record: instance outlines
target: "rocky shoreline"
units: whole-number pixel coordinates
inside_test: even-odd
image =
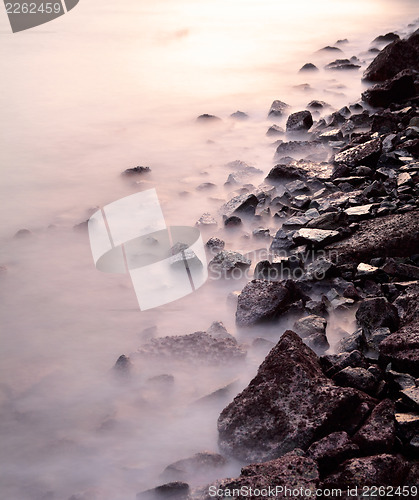
[[[361,499],[363,487],[382,487],[379,497],[394,497],[397,488],[407,488],[397,495],[416,499],[419,480],[419,95],[419,30],[404,40],[388,35],[381,41],[388,42],[366,70],[363,78],[375,84],[363,93],[360,101],[315,122],[311,111],[325,108],[326,102],[312,101],[306,110],[290,114],[286,124],[287,140],[276,141],[275,165],[259,188],[245,187],[221,208],[226,228],[237,228],[243,220],[255,222],[254,238],[265,238],[270,230],[262,224],[272,216],[283,224],[271,242],[269,257],[257,263],[253,280],[246,284],[237,299],[236,324],[242,329],[271,323],[290,314],[299,318],[271,349],[250,384],[221,412],[218,422],[219,444],[222,455],[203,453],[168,467],[175,481],[138,494],[136,498],[211,498],[210,485],[192,489],[186,481],[197,467],[215,467],[231,456],[246,464],[238,478],[218,481],[212,485],[218,492],[249,487],[258,490],[278,485],[301,491],[297,498],[316,498],[303,490],[341,488],[340,498],[355,498],[346,489],[357,487]],[[192,357],[199,352],[199,362],[226,363],[245,357],[245,349],[218,323],[206,332],[154,340],[142,347],[138,355]],[[325,331],[330,311],[356,311],[357,330],[346,334],[333,354],[324,354],[330,346]],[[226,274],[238,269],[248,269],[251,262],[237,252],[224,250],[224,242],[213,236],[206,247],[214,257],[209,266]],[[269,117],[286,116],[288,105],[276,100],[269,111]],[[351,69],[356,61],[336,60],[332,69]],[[282,137],[284,132],[274,124],[267,135]],[[286,498],[283,490],[275,497]]]

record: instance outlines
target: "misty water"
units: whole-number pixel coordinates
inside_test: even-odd
[[[250,350],[245,362],[218,366],[202,363],[148,363],[132,354],[152,336],[178,335],[207,330],[213,321],[223,321],[229,332],[248,345],[258,336],[277,341],[288,324],[282,323],[268,330],[237,331],[234,322],[235,304],[227,295],[244,287],[244,281],[209,281],[194,294],[156,309],[140,311],[128,275],[105,274],[94,269],[87,232],[73,229],[97,209],[115,200],[146,189],[156,188],[167,224],[192,226],[205,211],[218,219],[219,229],[202,230],[203,240],[216,235],[226,240],[226,248],[247,253],[269,244],[245,237],[253,228],[245,224],[244,231],[225,232],[218,208],[235,194],[234,186],[223,185],[233,169],[228,163],[240,159],[262,171],[247,180],[257,187],[273,165],[274,139],[265,136],[272,122],[266,115],[274,98],[283,100],[299,111],[312,99],[326,100],[335,109],[357,100],[363,88],[358,71],[345,73],[322,70],[314,74],[297,72],[308,61],[322,67],[337,57],[316,51],[347,37],[339,57],[358,56],[365,66],[374,56],[367,51],[375,36],[398,29],[402,35],[417,16],[417,1],[355,0],[350,2],[294,0],[193,1],[117,2],[89,0],[54,22],[12,36],[4,10],[0,22],[2,136],[0,197],[2,212],[0,262],[1,323],[0,360],[0,498],[7,500],[68,500],[72,495],[81,500],[133,500],[136,493],[164,482],[160,474],[169,463],[205,450],[218,452],[216,422],[221,410],[253,376],[267,351]],[[197,473],[191,484],[200,484],[239,473],[240,464],[232,461],[222,469]],[[134,365],[131,379],[116,379],[111,369],[120,354],[132,355]],[[175,381],[171,390],[149,384],[150,376],[172,374]],[[138,165],[150,165],[152,172],[143,176],[123,178],[120,172]],[[200,403],[200,398],[234,382],[226,397]],[[196,117],[203,113],[218,115],[223,121],[213,125],[196,124]],[[333,318],[331,326],[352,329],[354,316]],[[235,121],[228,116],[238,110],[249,113],[248,121]],[[16,231],[26,228],[32,232],[27,238],[13,238]],[[272,219],[263,223],[274,234],[280,224]],[[206,190],[197,188],[204,183],[215,184]]]

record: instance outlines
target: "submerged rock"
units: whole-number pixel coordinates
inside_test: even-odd
[[[313,351],[306,346],[296,333],[287,330],[278,343],[270,352],[260,367],[256,376],[244,390],[222,412],[218,420],[219,440],[221,448],[231,455],[247,461],[272,459],[283,455],[296,448],[307,449],[322,433],[347,430],[353,423],[361,418],[356,411],[362,403],[373,404],[369,397],[353,389],[336,387],[323,373],[318,359]]]
[[[299,72],[315,72],[319,71],[318,67],[311,63],[306,63],[300,68]]]
[[[274,100],[269,111],[268,116],[269,117],[279,117],[283,115],[289,107],[289,105],[279,100]]]
[[[362,66],[355,64],[348,59],[338,59],[330,63],[325,66],[325,69],[332,70],[357,70]]]
[[[190,477],[193,478],[212,469],[218,469],[226,465],[227,461],[225,457],[217,453],[205,452],[197,453],[191,457],[179,460],[167,466],[161,476],[167,480],[182,480],[180,481],[186,480]]]

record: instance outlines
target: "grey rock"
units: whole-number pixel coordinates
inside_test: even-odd
[[[328,244],[339,239],[340,237],[340,233],[336,231],[332,230],[316,229],[306,228],[302,228],[296,232],[293,236],[293,240],[296,245],[307,244],[311,245],[317,248],[326,246]]]
[[[313,124],[313,119],[311,114],[309,110],[299,111],[300,112],[293,113],[288,117],[286,125],[286,130],[289,132],[302,131],[306,131],[310,129]]]
[[[209,269],[214,273],[218,274],[223,275],[227,274],[231,272],[235,269],[240,269],[244,270],[250,267],[251,261],[238,252],[222,250],[210,261],[209,265]]]
[[[365,299],[361,304],[356,314],[358,325],[365,329],[366,331],[371,332],[377,328],[388,327],[392,332],[396,331],[399,325],[399,319],[398,312],[395,306],[389,302],[385,297],[373,298]]]
[[[324,475],[336,468],[337,465],[348,459],[352,458],[358,454],[359,450],[358,446],[351,440],[346,432],[342,431],[343,432],[334,432],[314,443],[310,447],[307,451],[307,456],[315,460],[318,464],[320,472]]]
[[[342,370],[334,375],[332,379],[338,384],[345,387],[352,387],[367,393],[369,394],[373,394],[377,385],[377,381],[375,377],[367,370],[361,367],[347,367]]]
[[[222,206],[221,211],[226,218],[239,214],[243,214],[254,215],[256,206],[258,205],[259,201],[255,195],[251,194],[243,194],[237,196],[233,198],[228,202]]]
[[[279,117],[281,116],[286,112],[289,107],[289,105],[279,100],[274,100],[269,111],[268,116],[269,117]]]
[[[382,146],[380,138],[376,138],[361,144],[353,146],[335,155],[334,159],[335,163],[342,163],[352,167],[355,167],[360,165],[371,166],[375,166],[377,163],[381,152]]]

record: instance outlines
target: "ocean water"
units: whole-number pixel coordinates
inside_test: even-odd
[[[155,2],[90,0],[53,22],[22,33],[11,34],[5,12],[0,16],[1,88],[2,129],[0,202],[3,216],[0,231],[0,290],[1,331],[0,344],[0,497],[9,500],[68,500],[73,494],[82,500],[130,500],[138,492],[162,483],[160,473],[169,463],[203,450],[217,451],[216,418],[223,407],[252,378],[264,354],[251,349],[247,360],[238,366],[150,365],[136,361],[131,380],[116,380],[110,370],[120,354],[131,355],[147,337],[185,334],[207,329],[213,321],[222,320],[230,332],[249,345],[257,335],[277,340],[288,324],[282,323],[267,331],[237,332],[234,323],[234,305],[226,299],[230,291],[240,290],[245,282],[209,282],[193,295],[150,311],[140,311],[128,276],[99,273],[93,265],[87,233],[72,229],[99,207],[144,189],[156,188],[167,225],[193,225],[204,211],[217,217],[220,228],[202,231],[204,241],[213,234],[224,238],[228,249],[250,252],[264,245],[245,236],[252,228],[245,225],[243,232],[227,233],[221,229],[218,207],[234,194],[234,187],[223,185],[232,169],[226,164],[239,159],[262,170],[248,181],[258,186],[273,165],[273,140],[264,134],[273,121],[266,116],[273,99],[285,100],[293,110],[303,109],[312,98],[326,101],[335,109],[357,100],[363,87],[359,71],[345,73],[322,70],[323,66],[336,58],[358,56],[364,67],[374,56],[367,50],[375,36],[391,31],[408,32],[418,15],[417,1],[372,0],[341,2],[329,0],[284,2],[280,0],[210,1],[159,0]],[[170,372],[176,379],[171,395],[149,387],[148,377]],[[226,398],[202,406],[195,401],[234,380],[236,384]],[[199,482],[238,473],[241,464],[231,462],[224,469],[203,474]],[[121,178],[121,171],[138,165],[150,165],[152,173],[136,178]],[[340,39],[348,39],[339,55],[316,52]],[[223,121],[213,125],[196,124],[196,117],[203,113],[218,115]],[[322,68],[316,74],[298,73],[299,68],[310,61]],[[332,324],[351,330],[353,317],[334,318]],[[237,109],[249,114],[249,119],[240,123],[229,118]],[[32,232],[27,238],[13,238],[24,227]],[[279,224],[272,220],[264,222],[274,233]],[[213,183],[212,189],[197,189],[202,183]]]

